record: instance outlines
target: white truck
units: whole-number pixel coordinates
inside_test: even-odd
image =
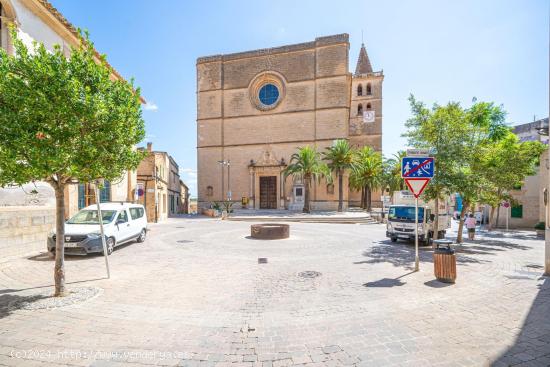
[[[400,239],[410,241],[415,241],[415,233],[414,229],[415,223],[415,199],[413,194],[408,191],[395,191],[393,197],[392,204],[388,207],[386,237],[390,238],[393,243]],[[431,201],[427,203],[419,198],[418,209],[418,231],[419,243],[428,244],[430,239],[434,239],[435,227],[435,201]],[[445,199],[439,201],[439,222],[437,231],[440,238],[444,237],[447,229],[450,228],[451,222],[450,200]]]

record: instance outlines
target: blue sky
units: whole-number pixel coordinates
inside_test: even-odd
[[[241,51],[309,41],[319,36],[341,33],[350,34],[350,71],[354,70],[361,42],[361,30],[374,70],[384,69],[385,77],[383,95],[383,151],[386,156],[404,148],[406,143],[400,136],[404,129],[403,125],[410,114],[407,98],[410,93],[429,104],[453,100],[468,105],[473,97],[502,104],[508,113],[507,120],[512,124],[532,121],[534,114],[539,118],[548,117],[549,99],[549,0],[493,0],[337,1],[195,1],[161,0],[153,2],[142,0],[50,0],[75,26],[89,30],[98,51],[107,54],[110,63],[126,78],[132,77],[154,109],[144,111],[148,137],[155,149],[169,152],[179,164],[183,180],[196,192],[196,58],[200,56]]]

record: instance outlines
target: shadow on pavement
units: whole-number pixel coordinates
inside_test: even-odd
[[[447,283],[439,281],[436,279],[432,280],[431,280],[424,283],[424,285],[434,288],[443,288],[452,285],[452,283]]]
[[[384,278],[377,281],[369,282],[363,284],[363,286],[368,287],[388,287],[401,286],[405,284],[407,284],[399,279]]]
[[[52,285],[47,285],[32,287],[16,289],[11,289],[9,288],[0,290],[0,295],[11,293],[21,292],[23,291],[39,289],[54,287],[54,284],[50,284]],[[105,277],[101,277],[83,280],[68,282],[66,282],[66,285],[73,284],[83,283],[101,280],[108,279],[106,276]]]
[[[42,295],[21,296],[17,295],[5,294],[0,296],[0,319],[7,317],[15,311],[21,308],[25,304],[31,303],[49,297]]]
[[[401,242],[392,243],[390,240],[375,242],[375,245],[370,249],[361,254],[369,259],[355,262],[353,264],[366,264],[389,263],[397,267],[404,267],[409,270],[414,269],[415,251],[414,245]],[[433,263],[432,248],[430,247],[419,247],[419,254],[420,262]],[[482,263],[485,261],[465,256],[457,256],[457,263],[465,264],[470,263]]]
[[[416,271],[412,271],[410,272],[402,275],[396,278],[384,278],[377,281],[369,282],[363,284],[363,286],[368,287],[388,287],[401,286],[407,283],[400,280],[402,278],[415,272]]]
[[[550,366],[550,278],[543,277],[543,283],[538,285],[539,289],[538,293],[532,304],[532,305],[519,334],[514,344],[497,358],[491,366],[495,367],[506,366]]]

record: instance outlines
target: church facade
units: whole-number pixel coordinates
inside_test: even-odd
[[[201,57],[197,59],[197,115],[198,207],[207,207],[213,202],[227,200],[242,202],[246,208],[300,210],[303,206],[304,184],[291,176],[285,178],[283,173],[292,155],[300,146],[315,146],[320,153],[337,139],[347,139],[354,147],[369,146],[381,152],[382,145],[382,91],[383,73],[373,71],[366,49],[362,45],[354,74],[349,72],[349,38],[347,34],[315,38],[312,42],[230,54]],[[338,183],[329,184],[323,180],[313,184],[311,202],[313,210],[335,210],[338,202]],[[361,193],[348,189],[347,176],[344,180],[344,204],[351,205],[359,203]]]

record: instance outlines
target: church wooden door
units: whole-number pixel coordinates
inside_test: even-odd
[[[260,178],[260,209],[277,209],[277,183],[276,176],[265,176]]]

